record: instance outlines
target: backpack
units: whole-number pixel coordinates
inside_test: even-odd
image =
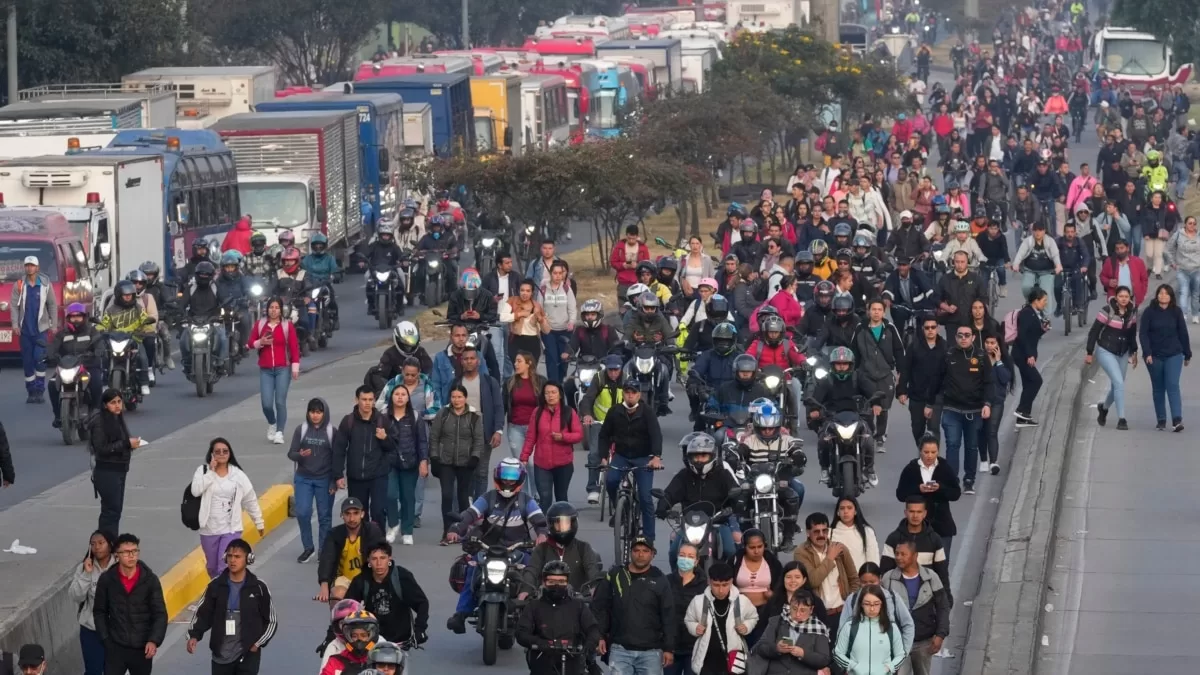
[[[756,347],[757,347],[754,356],[756,362],[760,361],[763,351],[765,342],[761,339],[755,339]],[[785,337],[781,343],[782,348],[783,346],[785,357],[792,352],[792,344],[790,339]]]
[[[290,360],[290,352],[286,347],[287,342],[289,337],[289,333],[291,325],[291,321],[286,320],[282,320],[280,324],[282,330],[285,343],[285,354]],[[266,328],[268,321],[266,318],[262,318],[256,323],[255,328],[261,336]]]
[[[1003,320],[1004,336],[1005,345],[1010,345],[1014,344],[1018,336],[1018,316],[1021,309],[1016,309],[1006,313]]]
[[[184,526],[194,531],[198,531],[200,528],[199,518],[201,505],[201,497],[194,495],[191,490],[190,480],[185,487],[180,507],[181,519]]]

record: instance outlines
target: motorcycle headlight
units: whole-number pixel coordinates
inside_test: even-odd
[[[78,366],[71,368],[59,369],[58,374],[59,379],[62,384],[69,384],[73,383],[80,370]]]
[[[704,538],[707,528],[698,526],[684,526],[684,534],[687,541],[695,546],[699,546],[704,543]]]
[[[582,384],[586,386],[589,385],[597,373],[597,369],[586,368],[579,371],[579,378]]]
[[[491,248],[496,242],[496,238],[492,237],[481,238],[481,245],[486,248]]]
[[[439,261],[435,260],[428,260],[427,263],[430,269],[437,269],[439,266]]]
[[[933,252],[933,256],[936,260],[940,262],[944,259],[945,255],[943,250]]]
[[[535,226],[530,225],[525,228],[525,233],[528,235],[533,235],[536,229]]]
[[[390,275],[390,271],[376,271],[375,274],[375,278],[380,282],[386,282]]]
[[[823,379],[827,377],[829,373],[825,368],[817,368],[814,373],[815,377],[818,379]]]
[[[644,374],[649,374],[653,371],[655,363],[653,358],[635,358],[635,367],[638,372]]]
[[[487,581],[493,584],[501,584],[505,579],[508,567],[507,562],[500,560],[491,560],[486,563],[485,570]]]
[[[771,475],[763,473],[755,477],[754,482],[754,486],[756,491],[761,494],[767,494],[774,490],[774,481]]]
[[[844,440],[851,440],[856,435],[858,424],[854,422],[854,424],[844,426],[839,424],[835,425],[836,431],[840,438]]]
[[[112,341],[111,344],[112,351],[115,356],[122,356],[126,350],[131,340],[124,340]]]
[[[818,362],[817,356],[809,356],[806,360],[806,364],[811,367],[815,366]]]
[[[316,288],[311,291],[310,296],[313,299],[318,299],[320,295],[321,289],[322,288]]]
[[[773,375],[764,377],[764,384],[768,390],[773,391],[777,390],[780,384],[780,377]]]
[[[207,327],[193,326],[190,333],[194,342],[205,342],[208,338],[208,334]]]
[[[251,287],[251,294],[255,296],[260,296],[263,294],[264,290],[263,286],[259,284],[256,284]]]

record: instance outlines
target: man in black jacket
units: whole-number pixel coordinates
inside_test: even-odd
[[[212,675],[258,675],[261,659],[261,651],[274,636],[277,626],[277,619],[267,585],[246,569],[253,557],[251,546],[241,538],[230,541],[225,552],[226,569],[208,585],[202,599],[193,616],[188,632],[187,650],[191,655],[204,634],[211,630],[209,645],[212,653]]]
[[[933,310],[936,302],[933,283],[921,270],[912,268],[912,258],[898,257],[896,261],[896,269],[889,274],[885,282],[882,297],[890,313],[893,324],[904,334],[914,314]]]
[[[608,652],[610,668],[619,673],[652,673],[672,664],[677,636],[676,625],[682,619],[676,616],[668,578],[652,564],[655,552],[652,540],[641,536],[632,542],[629,566],[613,568],[599,585],[592,605],[603,638],[599,647],[600,653]]]
[[[363,384],[356,391],[356,408],[343,418],[334,433],[333,477],[340,489],[347,489],[349,496],[356,498],[366,507],[371,520],[382,527],[386,524],[387,481],[392,467],[394,450],[387,441],[386,424],[374,406],[375,396],[370,386]]]
[[[508,299],[519,295],[520,275],[513,271],[512,254],[502,251],[497,256],[496,268],[483,276],[482,285],[483,291],[493,297],[498,308],[502,310]],[[500,381],[507,381],[513,374],[512,358],[516,355],[509,355],[507,348],[509,337],[509,324],[498,323],[489,330],[492,348],[500,365]]]
[[[93,617],[96,630],[105,647],[105,675],[150,675],[157,650],[164,640],[168,620],[161,583],[152,570],[139,560],[140,539],[126,532],[118,537],[116,547],[117,563],[102,574],[97,582],[93,607]]]
[[[939,404],[942,408],[941,422],[944,435],[947,460],[958,476],[961,468],[964,494],[974,494],[979,432],[991,413],[990,401],[994,391],[994,379],[991,362],[987,354],[976,344],[974,330],[969,324],[953,328],[955,344],[947,349],[946,356],[937,372],[936,381],[940,383],[934,406],[927,404],[925,408],[927,417],[932,417],[932,408]],[[960,446],[964,449],[960,464]]]
[[[540,596],[526,606],[517,622],[516,637],[519,644],[528,648],[527,659],[531,675],[581,675],[586,672],[594,650],[601,644],[601,632],[593,613],[582,600],[571,596],[571,588],[568,583],[569,571],[565,562],[553,560],[540,569],[541,587]]]
[[[605,475],[606,488],[612,503],[616,503],[616,491],[625,470],[638,468],[632,472],[636,482],[643,519],[643,533],[652,543],[655,532],[654,500],[650,492],[653,488],[653,470],[662,469],[662,432],[655,412],[641,404],[641,392],[637,381],[627,381],[623,386],[622,403],[611,407],[604,419],[599,434],[599,448],[613,447],[614,452],[609,470]]]
[[[897,528],[886,537],[884,545],[881,550],[880,570],[883,574],[896,567],[895,547],[904,540],[915,540],[918,562],[923,566],[932,569],[941,580],[945,588],[950,589],[948,554],[942,538],[933,529],[928,520],[928,508],[925,499],[918,494],[905,499],[905,518],[901,520]]]
[[[318,565],[318,578],[320,589],[315,599],[319,602],[328,602],[331,588],[335,579],[342,576],[352,579],[360,574],[367,563],[367,554],[377,542],[384,541],[385,537],[382,527],[371,522],[364,522],[364,508],[362,503],[354,497],[347,497],[343,502],[341,508],[343,524],[332,528],[320,549]]]
[[[970,307],[977,298],[987,304],[985,285],[976,273],[968,270],[969,256],[965,250],[957,250],[952,257],[953,269],[939,280],[937,289],[938,303],[938,312],[946,326],[951,327],[963,324],[969,325],[971,321]]]
[[[909,408],[912,432],[915,442],[919,443],[927,432],[936,438],[940,438],[940,407],[933,405],[941,382],[936,378],[944,362],[947,345],[945,340],[938,332],[939,326],[933,314],[926,314],[921,320],[921,335],[914,335],[905,354],[906,363],[897,386],[897,399]],[[925,411],[927,407],[932,411],[927,416]]]
[[[360,574],[353,579],[345,597],[361,602],[365,610],[374,614],[379,623],[380,636],[390,642],[401,644],[411,641],[423,645],[428,639],[427,633],[429,610],[429,603],[426,595],[410,570],[394,563],[392,546],[385,541],[376,541],[367,551],[368,572]]]

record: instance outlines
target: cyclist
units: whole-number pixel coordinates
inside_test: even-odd
[[[1056,276],[1054,282],[1055,316],[1062,316],[1062,291],[1067,279],[1073,278],[1072,294],[1075,299],[1074,306],[1077,310],[1087,298],[1086,278],[1088,269],[1092,267],[1092,255],[1086,242],[1077,236],[1077,226],[1073,221],[1064,225],[1063,234],[1056,241],[1062,272]],[[1081,205],[1080,209],[1086,209],[1086,205]]]
[[[774,402],[766,398],[753,402],[753,432],[742,436],[738,450],[747,466],[770,461],[770,452],[779,453],[779,459],[782,463],[779,478],[787,480],[788,486],[779,492],[786,520],[782,523],[783,540],[781,550],[791,549],[796,529],[796,519],[805,496],[805,488],[799,479],[807,462],[802,443],[782,429],[783,415]]]
[[[718,391],[721,387],[735,378],[734,363],[737,357],[737,329],[731,322],[722,322],[712,330],[712,349],[701,351],[688,374],[688,390],[694,431],[700,431],[705,427],[705,422],[701,415],[702,391],[704,385],[713,391]]]
[[[968,222],[959,220],[953,226],[953,237],[946,243],[944,256],[952,260],[955,253],[959,251],[965,251],[968,256],[968,268],[976,269],[983,263],[987,262],[987,259],[976,242],[971,236],[971,228]]]
[[[733,368],[734,374],[733,379],[721,385],[709,399],[709,408],[717,410],[723,415],[728,416],[739,411],[748,411],[752,402],[761,398],[768,398],[770,395],[765,386],[757,378],[758,364],[754,357],[748,354],[740,354],[734,358]]]
[[[1007,237],[1002,233],[1000,223],[995,220],[989,220],[985,231],[975,237],[975,241],[987,262],[982,266],[981,273],[982,281],[988,282],[992,268],[996,270],[999,287],[999,297],[1003,298],[1007,296],[1005,265],[1011,261],[1011,256],[1009,252]]]
[[[897,268],[887,277],[882,298],[896,326],[903,328],[907,326],[914,313],[924,311],[932,311],[935,307],[935,289],[931,280],[920,270],[913,267],[911,258],[897,258]]]
[[[860,378],[854,369],[855,356],[848,347],[836,347],[830,354],[831,371],[830,376],[819,381],[812,393],[811,398],[826,409],[830,415],[842,412],[860,412],[856,398],[862,397],[870,401],[875,393],[865,378]],[[873,487],[879,483],[874,470],[874,441],[870,425],[864,420],[859,432],[860,447],[863,452],[863,467],[864,475]],[[821,469],[821,483],[828,483],[832,461],[833,443],[831,435],[821,433],[818,442],[818,452]],[[811,405],[808,409],[809,428],[817,432],[821,431],[821,409]],[[873,404],[873,413],[877,415],[883,410],[879,404]]]
[[[538,597],[525,607],[516,625],[515,637],[518,643],[529,649],[526,659],[531,675],[582,675],[589,670],[588,662],[602,640],[600,627],[587,604],[583,600],[571,596],[571,587],[568,583],[571,571],[564,561],[552,560],[539,568],[541,581],[541,591]]]
[[[853,335],[859,323],[859,317],[854,311],[854,298],[847,294],[839,294],[832,299],[832,320],[826,321],[821,334],[813,345],[817,349],[826,349],[840,346],[845,347],[851,346]]]
[[[923,256],[930,251],[930,242],[921,229],[914,224],[913,215],[911,211],[906,210],[900,213],[900,226],[890,234],[887,243],[887,250],[897,258],[904,258],[915,259]]]
[[[579,405],[579,413],[586,428],[589,444],[588,465],[595,467],[608,460],[608,447],[602,448],[599,441],[599,432],[609,410],[623,401],[622,383],[623,361],[621,355],[611,354],[604,358],[604,370],[594,378]],[[600,500],[599,469],[589,469],[586,490],[589,504],[599,504]]]
[[[662,434],[656,414],[641,403],[641,390],[637,380],[629,379],[623,383],[621,406],[614,405],[608,410],[599,433],[599,448],[612,448],[613,453],[610,462],[610,469],[606,474],[606,487],[611,501],[615,503],[616,494],[622,475],[622,470],[637,468],[632,474],[636,482],[643,523],[643,533],[652,543],[655,532],[654,504],[651,492],[653,488],[653,474],[644,468],[662,469]]]
[[[731,492],[739,485],[731,473],[721,469],[717,460],[717,448],[715,440],[707,434],[699,433],[693,435],[686,449],[686,466],[678,471],[664,491],[664,496],[657,501],[656,516],[663,520],[674,505],[679,505],[682,513],[695,509],[701,510],[711,518],[724,506]],[[734,554],[736,545],[741,543],[741,533],[738,519],[732,517],[729,522],[718,527],[721,551],[719,555],[714,554],[714,559],[722,559]],[[669,561],[673,570],[681,538],[681,532],[672,537],[669,549]]]
[[[1045,289],[1052,286],[1051,280],[1055,274],[1061,274],[1062,268],[1057,245],[1054,239],[1046,236],[1046,225],[1040,221],[1033,225],[1032,236],[1023,240],[1011,265],[1011,270],[1022,274],[1022,294],[1026,298],[1035,285]],[[1048,308],[1053,311],[1054,307]]]

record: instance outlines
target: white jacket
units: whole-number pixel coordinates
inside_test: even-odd
[[[688,607],[684,618],[685,626],[691,635],[698,637],[692,652],[691,663],[693,672],[700,673],[714,631],[713,622],[716,618],[711,606],[712,598],[711,589],[706,588],[704,592],[693,599]],[[743,635],[738,634],[736,630],[737,620],[740,614],[740,622],[746,625],[748,634],[754,630],[758,620],[757,609],[750,600],[742,595],[735,586],[731,586],[729,596],[730,608],[725,617],[725,643],[726,651],[749,651]],[[697,636],[697,630],[703,619],[705,628],[703,634]]]
[[[865,192],[861,192],[857,195],[850,194],[846,196],[849,206],[849,213],[857,222],[868,224],[877,230],[891,230],[892,226],[890,214],[880,192],[875,189]]]
[[[866,540],[864,550],[864,540],[855,526],[847,527],[839,521],[832,528],[830,534],[830,541],[843,544],[852,557],[855,571],[859,569],[865,562],[880,563],[880,554],[876,532],[869,525],[865,527]]]
[[[209,530],[207,525],[212,505],[212,497],[211,490],[218,478],[215,472],[209,471],[207,466],[201,465],[194,474],[191,485],[192,495],[200,495],[201,501],[199,515],[200,535],[228,534],[242,530],[243,518],[243,509],[248,512],[258,529],[265,529],[265,524],[255,491],[248,476],[236,466],[229,466],[228,477],[235,481],[236,488],[230,525],[232,532],[217,532]]]

